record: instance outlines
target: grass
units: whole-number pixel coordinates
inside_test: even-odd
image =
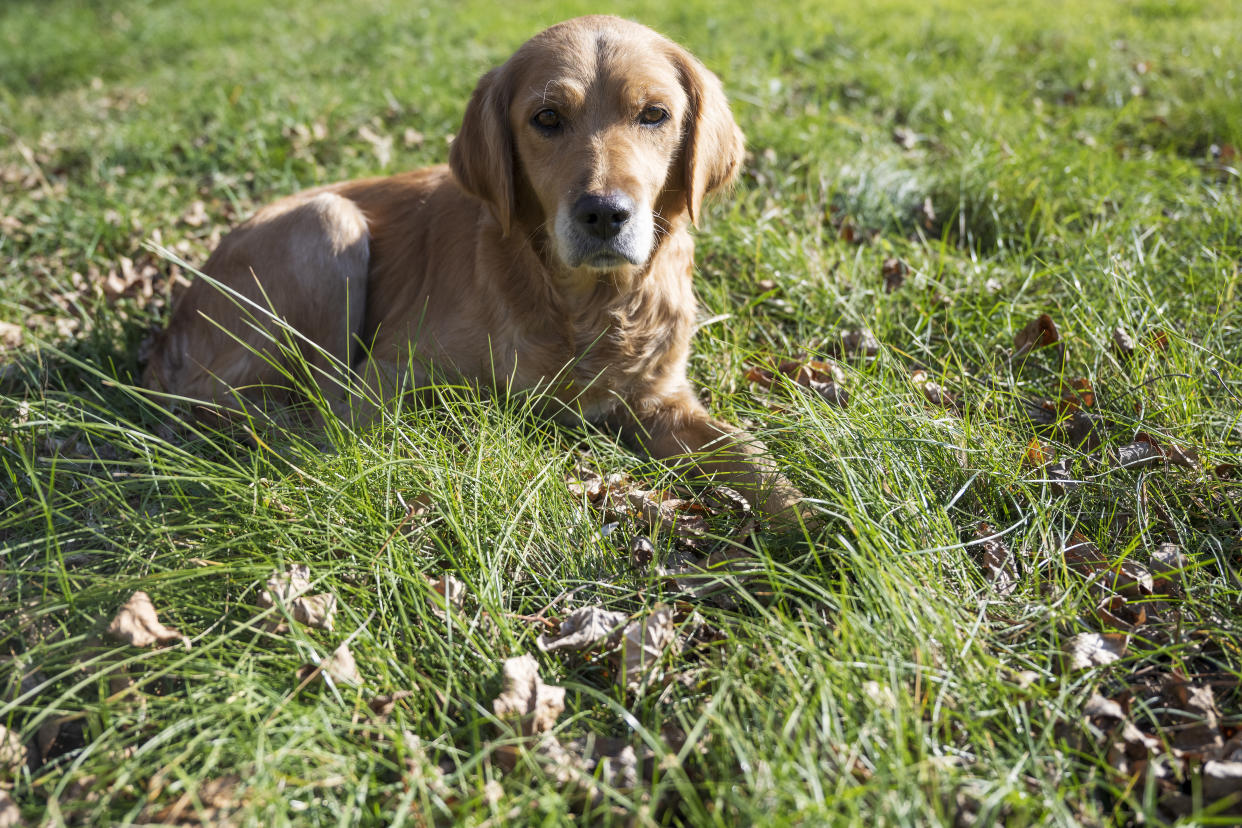
[[[1240,485],[1209,470],[1239,461],[1242,355],[1239,267],[1242,245],[1240,21],[1230,2],[1036,2],[982,9],[967,3],[636,2],[615,8],[684,42],[723,78],[753,153],[736,193],[716,205],[699,235],[698,291],[705,319],[690,369],[718,415],[751,423],[826,517],[807,537],[755,536],[764,588],[738,590],[733,606],[698,605],[719,638],[667,663],[679,680],[632,695],[615,686],[601,662],[539,654],[543,679],[568,689],[561,736],[617,736],[654,751],[660,772],[636,786],[583,798],[530,755],[503,773],[500,746],[520,741],[491,715],[504,658],[536,651],[534,614],[597,602],[632,614],[678,598],[661,579],[629,566],[630,525],[608,534],[563,482],[578,452],[656,485],[673,478],[604,434],[550,426],[525,405],[446,390],[442,406],[401,412],[373,431],[315,436],[265,429],[246,440],[184,423],[135,393],[141,341],[166,313],[174,266],[142,248],[151,238],[199,264],[221,230],[273,197],[311,185],[442,161],[474,80],[542,26],[598,7],[582,3],[208,2],[10,2],[0,13],[0,320],[17,326],[0,375],[0,428],[0,722],[31,744],[59,720],[57,740],[6,782],[25,819],[54,824],[232,820],[245,824],[459,823],[886,824],[1099,824],[1160,817],[1160,786],[1112,773],[1105,738],[1074,738],[1086,699],[1176,671],[1213,686],[1223,719],[1238,725]],[[1162,541],[1185,550],[1184,594],[1158,601],[1119,662],[1086,670],[1062,669],[1061,650],[1074,634],[1116,628],[1095,609],[1100,595],[1061,553],[1075,530],[1094,542],[1112,564],[1145,563]],[[835,350],[841,331],[867,327],[883,345],[874,359],[843,358],[849,407],[778,391],[776,411],[743,379],[749,363]],[[272,570],[309,563],[317,590],[339,596],[336,630],[269,631],[256,597]],[[1102,446],[1094,451],[1028,417],[1024,400],[1051,398],[1080,376],[1094,386]],[[150,593],[162,620],[192,638],[193,649],[117,647],[101,633],[135,588]],[[1104,458],[1142,432],[1197,451],[1201,468],[1119,468]],[[985,580],[969,541],[981,520],[998,528],[1018,562],[1016,589],[1004,595]],[[350,638],[365,686],[299,685],[294,671]],[[1063,344],[1014,359],[1014,335],[1042,312],[1056,320]],[[1054,449],[1080,485],[1066,487],[1023,460],[1034,435]],[[962,399],[960,409],[931,406],[909,380],[918,367]],[[464,605],[445,614],[427,580],[450,572],[467,585]],[[1184,821],[1232,820],[1190,778]],[[368,698],[412,689],[386,722],[372,721]],[[880,271],[889,257],[909,264],[905,285],[887,294]],[[1118,324],[1139,340],[1129,360],[1111,345]],[[142,693],[118,694],[110,680],[125,671]],[[411,497],[432,504],[426,515],[405,520]],[[686,732],[683,748],[660,734],[667,724]]]

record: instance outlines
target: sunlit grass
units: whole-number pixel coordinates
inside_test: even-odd
[[[675,478],[603,433],[550,426],[528,405],[445,388],[436,405],[395,411],[371,431],[290,432],[257,420],[226,429],[190,422],[136,391],[141,341],[168,309],[136,283],[118,300],[105,283],[123,255],[168,275],[171,264],[142,248],[151,239],[198,265],[221,230],[273,197],[317,183],[441,162],[476,77],[545,24],[596,9],[585,4],[216,3],[116,4],[9,2],[0,13],[0,316],[24,331],[0,373],[0,722],[34,745],[47,721],[63,719],[52,761],[17,772],[10,790],[28,820],[106,824],[156,819],[212,820],[197,792],[208,780],[237,775],[234,818],[245,823],[503,824],[634,818],[639,824],[947,824],[969,811],[983,824],[1079,824],[1158,814],[1151,794],[1117,789],[1100,752],[1070,750],[1059,727],[1079,720],[1084,698],[1144,667],[1238,679],[1238,484],[1207,471],[1240,455],[1242,202],[1238,183],[1240,22],[1229,3],[1040,3],[981,11],[968,4],[636,3],[618,10],[681,40],[723,77],[752,152],[736,192],[715,206],[698,238],[702,318],[690,370],[716,413],[761,435],[822,516],[808,537],[756,536],[763,578],[731,606],[696,606],[721,636],[671,663],[683,679],[636,696],[620,691],[599,664],[539,654],[544,680],[568,688],[563,735],[619,736],[652,750],[659,773],[592,806],[533,762],[503,773],[498,746],[513,741],[491,714],[503,658],[535,651],[536,616],[596,601],[630,613],[679,600],[663,579],[629,565],[630,526],[606,533],[563,482],[580,455],[658,486]],[[1119,667],[1063,674],[1059,652],[1070,635],[1098,628],[1094,595],[1061,558],[1064,538],[1082,531],[1113,559],[1143,560],[1162,541],[1188,552],[1187,594]],[[841,331],[867,327],[883,345],[874,358],[842,357],[850,406],[748,385],[746,365],[837,350]],[[340,597],[335,629],[270,632],[256,598],[272,570],[309,563],[317,590]],[[1097,450],[1032,424],[1027,402],[1055,398],[1076,378],[1089,379],[1105,422]],[[116,648],[102,630],[134,589],[150,593],[162,620],[190,637],[192,650]],[[1108,453],[1143,431],[1198,452],[1203,470],[1118,468]],[[1015,591],[1001,596],[986,581],[970,542],[980,521],[1001,531],[1017,562]],[[350,638],[365,687],[299,685],[295,672]],[[1041,312],[1053,316],[1065,346],[1013,359],[1013,335]],[[1037,431],[1081,481],[1069,491],[1023,460]],[[467,585],[464,606],[445,615],[428,581],[450,572]],[[960,399],[959,409],[931,406],[909,378],[918,367]],[[387,723],[371,721],[368,699],[411,689]],[[894,256],[910,266],[904,285],[886,293],[881,263]],[[112,687],[122,670],[139,685],[142,702]],[[1117,325],[1139,343],[1128,358],[1112,344]],[[386,163],[360,129],[393,139]],[[680,748],[660,735],[667,723],[689,735]],[[1236,692],[1217,689],[1221,711],[1237,711]]]

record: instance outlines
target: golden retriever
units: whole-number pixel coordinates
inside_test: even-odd
[[[181,296],[151,355],[144,382],[155,390],[228,408],[249,400],[290,402],[289,353],[271,345],[285,324],[303,338],[302,355],[334,410],[349,411],[356,400],[344,390],[355,381],[380,401],[444,378],[511,392],[538,390],[557,404],[555,414],[611,425],[655,457],[691,462],[699,475],[738,488],[761,512],[787,520],[800,496],[777,472],[762,444],[708,414],[685,377],[695,318],[692,224],[697,224],[705,197],[733,182],[745,148],[718,78],[680,46],[643,26],[614,17],[589,16],[563,22],[529,39],[505,64],[483,76],[470,99],[446,165],[312,189],[269,204],[224,238],[202,271],[254,305],[250,307],[200,279]]]

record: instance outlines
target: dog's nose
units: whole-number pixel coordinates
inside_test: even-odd
[[[619,192],[602,195],[589,194],[581,196],[574,205],[573,216],[577,224],[589,235],[602,240],[608,240],[617,236],[633,213],[635,207],[633,199]]]

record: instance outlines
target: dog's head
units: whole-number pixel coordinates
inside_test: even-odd
[[[719,80],[684,49],[643,26],[610,16],[576,18],[546,30],[525,43],[505,64],[484,76],[476,87],[451,150],[451,168],[462,188],[488,204],[506,236],[514,225],[547,230],[556,256],[566,268],[605,271],[643,267],[655,249],[659,234],[688,221],[697,222],[705,195],[733,181],[743,154],[743,138],[732,117]]]

